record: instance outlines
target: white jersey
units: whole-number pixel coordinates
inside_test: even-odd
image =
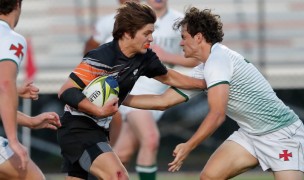
[[[19,68],[21,63],[24,57],[26,52],[26,47],[27,49],[25,38],[11,29],[9,25],[5,22],[0,20],[0,32],[1,36],[0,45],[0,61],[9,60],[15,62],[19,70]]]
[[[227,114],[231,118],[237,122],[240,127],[249,134],[260,135],[270,133],[287,126],[300,119],[298,116],[277,97],[271,86],[258,70],[242,56],[236,52],[219,43],[212,46],[211,53],[205,64],[201,64],[197,67],[194,70],[195,75],[205,79],[208,89],[219,84],[230,84],[230,91],[226,115]],[[190,96],[198,91],[189,91],[179,90],[186,95]]]
[[[109,42],[113,40],[112,33],[115,20],[115,13],[111,13],[113,14],[110,14],[100,18],[97,22],[95,26],[95,31],[93,37],[95,41],[100,43],[101,44]]]

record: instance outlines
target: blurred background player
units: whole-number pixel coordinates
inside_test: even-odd
[[[25,98],[30,98],[37,99],[38,89],[30,83],[17,88],[16,81],[20,65],[25,55],[27,45],[24,37],[14,31],[14,29],[18,22],[21,12],[21,4],[22,0],[0,0],[0,32],[1,36],[0,47],[0,113],[7,139],[0,137],[0,144],[2,144],[0,148],[0,179],[21,179],[30,180],[34,179],[41,180],[45,178],[41,171],[33,161],[29,157],[26,148],[19,142],[17,134],[17,124],[18,124],[32,128],[47,128],[56,129],[56,126],[60,126],[58,115],[53,112],[47,113],[43,113],[35,117],[30,117],[21,112],[17,111],[18,103],[18,95]]]
[[[122,115],[123,124],[117,141],[113,149],[116,152],[123,163],[128,163],[136,152],[138,152],[137,156],[135,169],[139,176],[140,180],[156,180],[157,164],[157,155],[159,147],[160,135],[159,130],[157,126],[157,122],[161,117],[164,111],[142,110],[124,106],[120,106],[119,110]],[[180,33],[172,28],[175,21],[176,20],[183,17],[183,14],[172,9],[168,8],[168,0],[147,0],[146,2],[155,12],[157,16],[157,20],[155,24],[155,30],[153,33],[153,42],[150,48],[154,51],[163,63],[168,67],[184,73],[189,69],[183,67],[193,67],[199,63],[193,59],[188,59],[184,58],[181,47],[179,45],[181,38]],[[135,85],[130,94],[159,94],[165,91],[169,87],[153,79],[142,76],[138,80]]]

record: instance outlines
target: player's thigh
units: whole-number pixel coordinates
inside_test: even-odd
[[[254,156],[250,154],[247,150],[237,143],[233,141],[228,141],[226,140],[212,155],[205,166],[202,172],[201,176],[205,176],[215,178],[221,178],[226,179],[232,177],[233,177],[254,167],[258,165],[258,161]]]
[[[67,176],[66,175],[65,180],[83,180],[85,179],[75,177]]]
[[[123,122],[122,125],[121,131],[117,140],[113,148],[114,152],[118,154],[119,158],[121,156],[128,156],[133,154],[136,150],[138,146],[138,142],[137,138],[127,122]]]
[[[297,180],[303,180],[304,178],[304,172],[298,171],[284,170],[286,171],[281,171],[273,172],[275,179],[276,180],[284,180],[288,179]]]
[[[127,117],[127,124],[128,122],[130,126],[136,137],[138,137],[140,142],[147,142],[151,141],[154,142],[158,142],[160,137],[159,130],[157,126],[156,121],[154,120],[152,112],[147,110],[137,110],[130,112]]]
[[[123,122],[122,121],[121,114],[119,111],[114,115],[110,124],[110,135],[109,133],[110,139],[110,145],[113,147],[117,141],[118,138],[121,131],[122,126]]]
[[[14,154],[14,155],[4,162],[0,164],[0,179],[3,180],[17,180],[21,179],[26,180],[34,180],[32,179],[39,180],[44,180],[45,178],[42,172],[41,171],[34,162],[30,159],[27,165],[25,170],[22,170],[18,168],[20,165],[20,161],[16,154]]]
[[[128,175],[127,171],[117,156],[114,152],[105,152],[107,153],[100,154],[93,162],[90,168],[90,173],[91,173],[97,177],[104,179],[114,179],[112,178],[118,179],[125,180],[123,179],[128,179]]]

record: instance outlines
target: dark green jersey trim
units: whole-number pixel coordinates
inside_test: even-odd
[[[231,84],[227,81],[224,81],[217,83],[207,88],[209,89],[220,84],[229,84],[227,85]]]
[[[248,63],[252,63],[250,61],[245,58],[244,60]]]
[[[185,98],[186,99],[185,103],[186,102],[189,100],[189,97],[177,88],[175,87],[170,87],[173,89],[179,94]]]

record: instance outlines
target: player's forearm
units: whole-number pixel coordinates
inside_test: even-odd
[[[195,133],[187,142],[187,143],[191,149],[193,149],[195,148],[215,132],[218,127],[224,122],[225,118],[225,114],[221,113],[213,112],[209,112],[205,119],[203,121],[198,129]]]
[[[103,117],[102,108],[99,108],[99,107],[95,105],[86,98],[82,100],[78,105],[78,110],[84,113],[94,116],[99,117]]]
[[[144,109],[163,110],[169,108],[169,104],[166,104],[165,100],[160,98],[162,97],[158,95],[128,95],[126,99],[123,101],[123,105],[133,107],[133,108]]]
[[[31,121],[30,119],[31,117],[19,111],[17,113],[17,121],[18,125],[25,126],[31,128]]]
[[[6,135],[9,141],[14,141],[18,140],[17,133],[17,127],[16,116],[18,100],[17,97],[17,91],[15,87],[14,86],[14,82],[11,82],[4,85],[1,82],[0,91],[0,113]]]
[[[175,105],[186,101],[188,99],[183,96],[171,88],[168,88],[163,94],[159,95],[128,95],[126,99],[124,100],[123,104],[127,106],[130,106],[135,108],[144,109],[164,110],[165,110]]]
[[[171,86],[183,89],[206,89],[207,87],[205,80],[201,79],[192,78],[192,77],[184,75],[178,72],[171,69],[169,69],[167,75],[160,77],[156,77],[156,79],[162,82]]]
[[[182,55],[176,54],[168,54],[165,58],[161,59],[163,62],[176,65],[187,67],[193,67],[197,66],[200,62],[196,60],[193,58],[186,58]]]

